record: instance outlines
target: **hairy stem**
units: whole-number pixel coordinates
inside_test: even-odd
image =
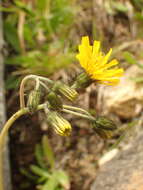
[[[85,114],[89,116],[91,116],[89,112],[81,108],[67,105],[63,105],[63,108],[75,111],[79,111],[84,113]]]
[[[89,115],[76,112],[66,109],[61,110],[66,113],[72,114],[80,117],[83,118],[87,119],[91,121],[95,121],[95,118],[94,117]]]
[[[36,81],[36,89],[38,84],[39,86],[40,81],[38,80],[42,80],[49,83],[49,84],[53,84],[53,81],[47,78],[35,75],[29,75],[25,77],[24,77],[22,81],[21,80],[19,95],[20,93],[20,107],[21,109],[25,107],[24,92],[24,87],[27,81],[27,80],[31,79]]]
[[[24,87],[27,81],[27,80],[32,79],[36,80],[36,79],[35,75],[27,75],[29,76],[24,77],[22,81],[21,81],[19,94],[20,96],[20,107],[21,109],[25,107],[24,93]]]

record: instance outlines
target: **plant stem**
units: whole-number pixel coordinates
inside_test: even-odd
[[[27,108],[23,108],[19,110],[14,114],[13,114],[5,124],[0,134],[0,150],[2,150],[2,147],[5,140],[5,136],[6,136],[9,129],[16,120],[23,115],[27,114],[28,112],[29,114],[29,109]],[[42,104],[38,106],[37,110],[40,110],[44,108],[45,104]]]
[[[24,77],[22,81],[21,81],[19,94],[20,96],[20,107],[21,109],[25,107],[24,94],[24,90],[25,82],[26,84],[27,80],[32,79],[36,80],[36,79],[35,75],[29,75],[25,77]]]
[[[24,77],[22,81],[21,80],[19,95],[20,93],[20,107],[21,109],[25,107],[24,94],[24,87],[27,81],[27,80],[31,79],[35,80],[36,84],[37,84],[36,87],[37,89],[37,85],[39,85],[39,80],[43,80],[51,84],[53,84],[53,81],[47,78],[35,75],[29,75],[25,77]],[[37,83],[38,81],[38,84]]]
[[[40,82],[41,86],[43,86],[47,91],[48,93],[50,90],[47,86],[46,84],[45,86],[45,82],[44,84],[41,80]]]
[[[95,121],[95,118],[91,116],[86,114],[87,115],[79,113],[66,109],[61,110],[66,113],[69,113],[83,118],[87,119],[91,121]]]
[[[50,84],[53,84],[54,82],[48,78],[39,76],[37,76],[39,79],[47,82]]]
[[[89,116],[91,116],[89,112],[81,108],[67,105],[63,105],[63,108],[75,111],[79,111],[84,113]]]
[[[0,182],[1,180],[0,185],[0,190],[4,190],[4,185],[3,170],[3,162],[4,164],[3,160],[4,156],[3,155],[4,151],[3,150],[3,146],[5,142],[5,138],[7,134],[7,132],[10,127],[16,119],[17,119],[21,116],[27,113],[28,111],[28,109],[26,108],[24,109],[22,109],[18,111],[7,121],[2,130],[0,134]]]
[[[28,113],[28,108],[23,108],[25,109],[21,109],[18,111],[13,115],[12,116],[6,123],[3,128],[0,134],[0,150],[5,140],[5,136],[7,135],[8,128],[9,129],[14,122],[16,120],[21,116],[27,113]]]

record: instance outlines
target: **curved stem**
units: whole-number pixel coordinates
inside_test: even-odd
[[[0,134],[0,181],[1,179],[0,186],[0,190],[4,190],[4,183],[7,183],[4,181],[3,174],[3,162],[4,164],[3,159],[3,153],[4,153],[3,149],[2,149],[5,142],[5,138],[7,134],[7,132],[10,127],[16,119],[17,119],[21,116],[28,112],[28,111],[27,107],[26,109],[22,109],[17,112],[7,121],[2,130]]]
[[[50,89],[45,85],[45,82],[44,84],[41,80],[40,82],[41,86],[43,86],[49,93]]]
[[[4,181],[3,174],[3,162],[4,164],[3,159],[4,158],[3,155],[4,151],[3,150],[3,146],[5,142],[5,138],[7,135],[7,133],[9,129],[12,125],[20,116],[24,115],[29,112],[29,109],[28,108],[25,108],[21,109],[18,111],[13,115],[11,117],[5,124],[0,134],[0,190],[4,190],[4,183],[7,183]],[[44,108],[44,104],[42,104],[38,106],[37,110],[43,109]]]
[[[21,109],[25,107],[24,94],[24,89],[25,83],[28,81],[26,80],[33,79],[35,80],[35,75],[29,75],[25,77],[24,77],[22,81],[21,80],[19,95],[20,93],[20,107]]]
[[[36,88],[38,88],[39,82],[39,80],[43,80],[51,84],[53,84],[53,81],[47,78],[35,75],[29,75],[25,77],[24,77],[22,81],[21,80],[19,95],[20,93],[20,107],[21,109],[25,107],[24,92],[24,87],[27,81],[27,80],[32,79],[36,81]]]
[[[48,78],[39,76],[37,76],[39,79],[47,82],[50,84],[53,84],[54,82]]]
[[[19,110],[14,114],[10,117],[10,118],[5,124],[0,134],[0,151],[1,149],[5,139],[5,135],[6,136],[9,129],[16,120],[23,115],[27,114],[28,112],[29,114],[29,109],[27,108],[23,108]],[[40,110],[44,108],[45,104],[42,104],[38,106],[37,110]]]
[[[3,128],[0,134],[0,150],[3,144],[5,139],[4,139],[7,134],[8,129],[9,129],[14,122],[16,120],[21,116],[27,113],[28,113],[28,108],[23,108],[25,109],[21,109],[18,111],[13,115],[12,116],[6,123]]]

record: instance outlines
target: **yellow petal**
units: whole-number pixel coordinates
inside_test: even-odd
[[[87,36],[83,36],[82,39],[82,43],[81,44],[85,46],[90,46],[89,41],[89,37]]]
[[[120,63],[115,59],[111,61],[103,67],[105,68],[103,69],[107,69]]]
[[[106,64],[108,60],[111,55],[112,51],[112,48],[111,48],[108,53],[107,53],[103,59],[102,64],[102,65]]]
[[[100,49],[100,41],[94,41],[93,50],[93,57],[95,57],[98,53]]]

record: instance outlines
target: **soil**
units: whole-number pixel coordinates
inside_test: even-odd
[[[89,124],[82,120],[78,120],[72,121],[73,125],[73,129],[72,133],[70,137],[63,137],[59,136],[49,129],[45,131],[45,129],[43,130],[39,121],[39,114],[37,113],[33,115],[28,115],[24,116],[17,121],[13,126],[10,131],[10,151],[12,175],[13,190],[21,190],[23,189],[28,190],[35,189],[35,187],[30,180],[23,175],[20,170],[24,168],[28,171],[30,165],[36,163],[34,153],[36,144],[40,142],[43,135],[46,134],[50,141],[52,147],[55,154],[57,165],[61,168],[68,172],[71,180],[71,186],[70,190],[78,190],[82,189],[85,190],[89,189],[90,185],[94,180],[96,175],[96,171],[98,167],[97,165],[97,161],[103,150],[105,145],[104,141],[99,137],[95,133],[91,128]],[[16,110],[15,106],[13,110],[17,111]],[[77,124],[80,122],[80,125]]]

